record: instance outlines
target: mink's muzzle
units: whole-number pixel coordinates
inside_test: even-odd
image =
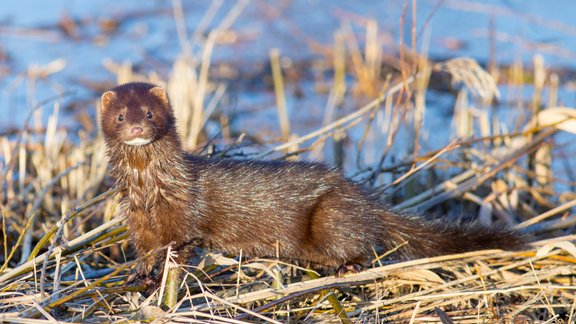
[[[142,127],[132,127],[131,132],[132,135],[134,136],[138,136],[142,134],[144,130]]]

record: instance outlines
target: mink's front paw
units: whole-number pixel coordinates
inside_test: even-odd
[[[140,292],[146,297],[147,297],[154,293],[159,286],[158,281],[153,277],[149,275],[141,275],[137,273],[132,273],[134,274],[129,275],[126,281],[127,285],[138,287],[136,286],[143,286],[143,288]]]

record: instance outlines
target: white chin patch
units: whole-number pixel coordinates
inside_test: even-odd
[[[149,139],[136,138],[128,141],[125,141],[124,144],[132,146],[140,146],[148,144],[153,140]]]

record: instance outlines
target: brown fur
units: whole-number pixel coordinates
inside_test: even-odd
[[[101,124],[107,146],[113,175],[122,194],[121,202],[126,211],[131,238],[139,256],[159,247],[173,243],[178,253],[180,262],[186,263],[193,246],[200,245],[225,252],[257,257],[275,256],[278,247],[281,258],[291,260],[298,259],[332,267],[366,263],[372,254],[373,245],[388,250],[406,243],[395,255],[404,258],[422,257],[490,248],[517,249],[524,245],[522,237],[512,230],[496,227],[486,228],[475,223],[458,225],[427,221],[418,216],[394,213],[371,192],[343,177],[339,171],[317,163],[220,159],[210,159],[189,154],[183,151],[168,98],[162,89],[146,83],[131,83],[119,86],[104,94],[102,98],[103,110]],[[149,277],[159,261],[157,257],[148,259],[139,266],[138,275]],[[152,140],[148,145],[132,146],[124,143],[134,139],[134,127],[141,127],[143,132],[136,137]],[[123,121],[118,120],[118,114],[123,114]],[[153,114],[152,118],[147,117],[148,112]]]

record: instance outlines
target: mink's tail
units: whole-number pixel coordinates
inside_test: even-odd
[[[417,216],[402,215],[386,212],[385,216],[389,237],[384,239],[387,250],[398,248],[397,252],[401,258],[409,259],[453,254],[486,249],[520,250],[526,247],[528,237],[515,230],[501,226],[485,226],[476,222],[462,223],[451,223],[447,221],[429,221]]]

